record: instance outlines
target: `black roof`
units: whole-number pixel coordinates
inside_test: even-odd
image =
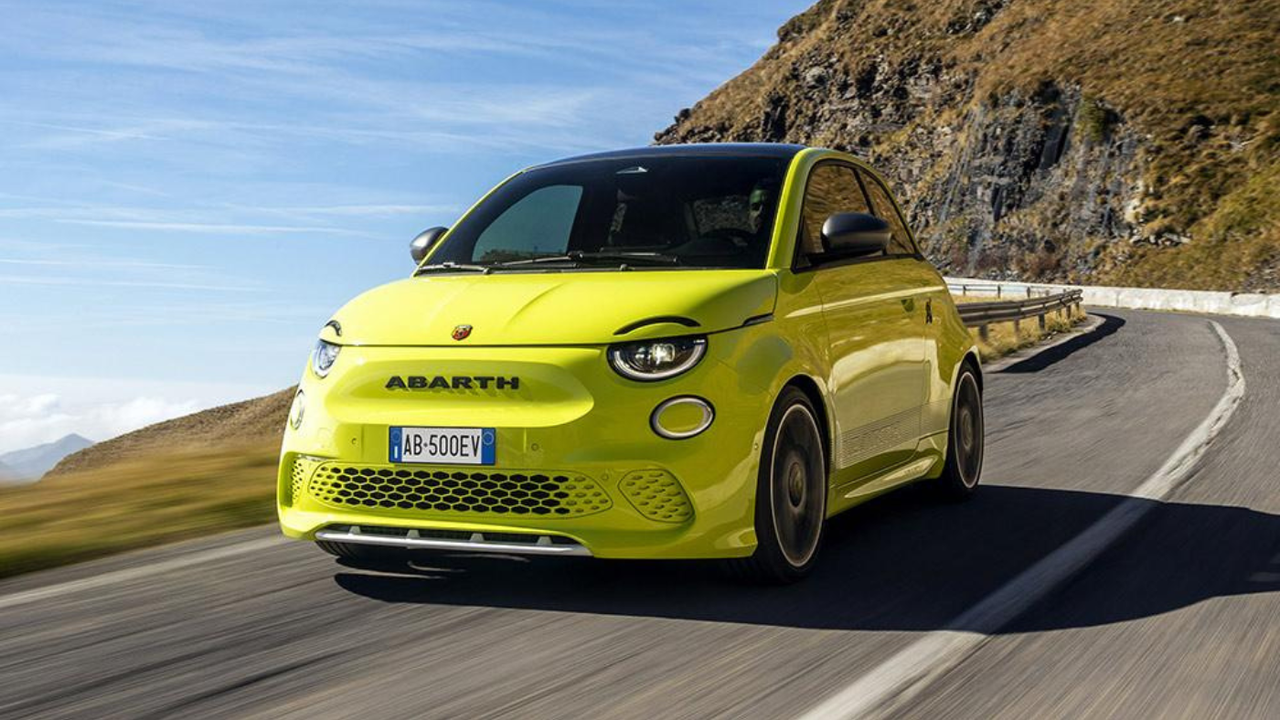
[[[789,160],[807,146],[796,144],[765,143],[699,143],[687,144],[659,145],[603,152],[565,158],[544,164],[540,167],[586,161],[622,159],[650,157],[769,157]]]

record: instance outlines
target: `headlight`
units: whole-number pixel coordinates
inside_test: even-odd
[[[328,375],[340,351],[340,346],[327,342],[323,340],[319,340],[311,356],[311,366],[312,370],[318,377],[323,378]]]
[[[639,381],[654,381],[674,377],[691,369],[701,360],[706,351],[707,341],[706,337],[683,337],[678,338],[627,343],[611,346],[608,352],[609,363],[614,370],[624,377]]]

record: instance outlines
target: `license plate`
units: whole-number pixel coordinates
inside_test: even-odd
[[[493,465],[495,461],[496,441],[494,428],[397,427],[391,427],[389,434],[389,458],[392,463],[456,464],[463,465]]]

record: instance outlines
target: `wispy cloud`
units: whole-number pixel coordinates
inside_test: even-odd
[[[98,143],[117,143],[129,141],[155,141],[178,135],[217,127],[217,123],[188,119],[163,118],[159,119],[149,119],[123,126],[111,127],[80,126],[46,122],[7,120],[8,124],[51,130],[56,132],[22,144],[26,149],[41,150],[68,149]]]
[[[0,454],[52,441],[71,433],[78,433],[94,440],[101,441],[144,426],[218,405],[246,399],[279,389],[271,386],[213,383],[143,381],[117,377],[108,382],[94,378],[0,374]]]
[[[449,213],[460,212],[464,207],[458,203],[406,204],[383,203],[315,205],[253,205],[241,203],[220,203],[198,208],[151,207],[132,205],[98,205],[74,206],[53,203],[50,199],[34,198],[50,204],[19,207],[0,207],[0,218],[40,219],[63,223],[186,232],[236,232],[256,234],[279,233],[298,233],[363,234],[352,229],[319,224],[299,225],[282,225],[250,222],[240,223],[205,219],[213,217],[224,219],[231,215],[240,218],[289,217],[297,219],[327,219],[379,217]]]
[[[42,277],[15,275],[0,275],[0,282],[16,285],[47,286],[64,286],[84,287],[89,286],[127,288],[142,288],[226,292],[265,292],[266,288],[244,285],[223,285],[192,282],[174,282],[139,280],[116,280],[97,278],[73,277]]]
[[[73,403],[69,407],[61,394],[47,393],[29,396],[10,393],[0,395],[0,452],[7,452],[53,441],[72,433],[78,433],[95,440],[103,440],[157,422],[197,411],[202,403],[194,399],[171,399],[146,395],[122,401],[87,405]]]
[[[176,269],[207,269],[211,266],[180,263],[171,263],[135,260],[83,259],[69,260],[57,260],[10,258],[0,258],[0,264],[26,266],[117,268]]]
[[[238,210],[294,217],[387,217],[405,215],[419,216],[428,214],[457,213],[463,209],[462,205],[452,204],[420,205],[370,204],[368,205],[345,205],[302,207],[261,207],[237,205],[232,207]]]
[[[618,109],[667,95],[705,92],[740,68],[742,52],[757,53],[770,42],[768,32],[744,34],[729,11],[711,25],[697,19],[715,8],[672,16],[659,34],[634,22],[671,14],[648,3],[584,5],[575,10],[510,3],[412,4],[401,6],[374,3],[363,13],[312,14],[299,23],[293,8],[266,7],[255,23],[234,12],[219,13],[213,26],[205,10],[170,6],[140,22],[136,8],[34,8],[6,40],[23,54],[133,73],[182,73],[194,76],[177,83],[204,86],[213,94],[183,102],[152,102],[152,108],[189,109],[180,115],[148,113],[125,116],[109,105],[107,115],[27,120],[58,132],[26,141],[32,147],[55,149],[102,143],[213,142],[222,147],[240,147],[248,137],[270,142],[301,136],[355,144],[402,143],[433,152],[457,152],[476,147],[510,149],[547,147],[569,151],[625,142],[631,115]],[[434,65],[454,66],[468,58],[483,64],[503,63],[513,70],[479,82],[432,72]],[[277,112],[282,100],[303,101],[322,112],[322,123]],[[233,103],[234,111],[191,113],[192,100],[206,107],[212,99]],[[540,77],[518,70],[523,64],[548,68]],[[403,31],[430,17],[431,31]],[[292,22],[274,26],[271,20],[288,16]],[[67,77],[67,83],[82,83],[84,77]],[[259,111],[251,115],[240,110],[248,105]]]
[[[0,49],[0,321],[24,341],[4,364],[8,371],[102,374],[102,356],[153,377],[203,376],[288,382],[327,313],[369,286],[402,276],[408,266],[404,243],[424,226],[451,223],[479,194],[516,168],[576,153],[644,143],[679,110],[755,60],[780,22],[811,0],[716,0],[680,4],[656,0],[468,0],[399,0],[176,3],[165,0],[46,0],[5,5],[4,41]],[[183,351],[211,327],[234,334],[236,345],[219,354]],[[112,380],[106,402],[116,405],[142,397],[182,403],[183,394],[127,388]]]
[[[141,230],[192,233],[235,234],[323,234],[346,235],[368,235],[357,231],[328,227],[264,225],[249,225],[218,223],[196,223],[102,220],[59,218],[56,222],[71,224]]]

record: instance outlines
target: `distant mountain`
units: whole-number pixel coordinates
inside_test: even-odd
[[[56,441],[0,455],[0,478],[34,480],[41,477],[65,457],[93,445],[93,441],[76,434],[70,434]]]
[[[181,449],[199,446],[207,447],[215,445],[234,446],[258,443],[279,445],[296,388],[290,388],[270,395],[214,408],[159,423],[95,444],[91,447],[69,455],[50,472],[51,476],[101,469],[121,461],[157,457]]]

